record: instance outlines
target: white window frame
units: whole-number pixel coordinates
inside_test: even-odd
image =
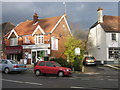
[[[28,37],[25,37],[25,43],[30,43],[30,41]]]
[[[44,35],[35,35],[35,44],[44,44]]]
[[[10,38],[10,46],[14,46],[18,45],[18,38]]]
[[[117,55],[117,58],[118,58],[117,54],[118,55],[120,48],[117,48],[111,47],[109,48],[108,49],[108,58],[110,59],[114,59]]]

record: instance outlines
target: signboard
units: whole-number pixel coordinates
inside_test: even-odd
[[[48,54],[50,54],[50,49],[48,49]]]
[[[58,39],[54,37],[51,37],[51,49],[54,50],[58,50]]]
[[[39,44],[37,45],[22,45],[23,49],[35,49],[39,48],[46,49],[51,46],[49,45],[51,44]]]
[[[22,52],[22,46],[7,46],[6,49],[6,53],[12,54],[13,53],[17,53],[15,54],[20,53]]]
[[[80,55],[80,48],[75,48],[75,55]]]

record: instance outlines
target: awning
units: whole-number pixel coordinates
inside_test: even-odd
[[[6,49],[6,53],[9,54],[17,54],[22,52],[22,46],[7,46]]]

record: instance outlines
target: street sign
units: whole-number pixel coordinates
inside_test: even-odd
[[[80,48],[75,48],[75,55],[80,55]]]

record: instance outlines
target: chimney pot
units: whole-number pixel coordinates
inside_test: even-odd
[[[38,14],[36,13],[34,13],[33,18],[34,23],[36,23],[38,20]]]

